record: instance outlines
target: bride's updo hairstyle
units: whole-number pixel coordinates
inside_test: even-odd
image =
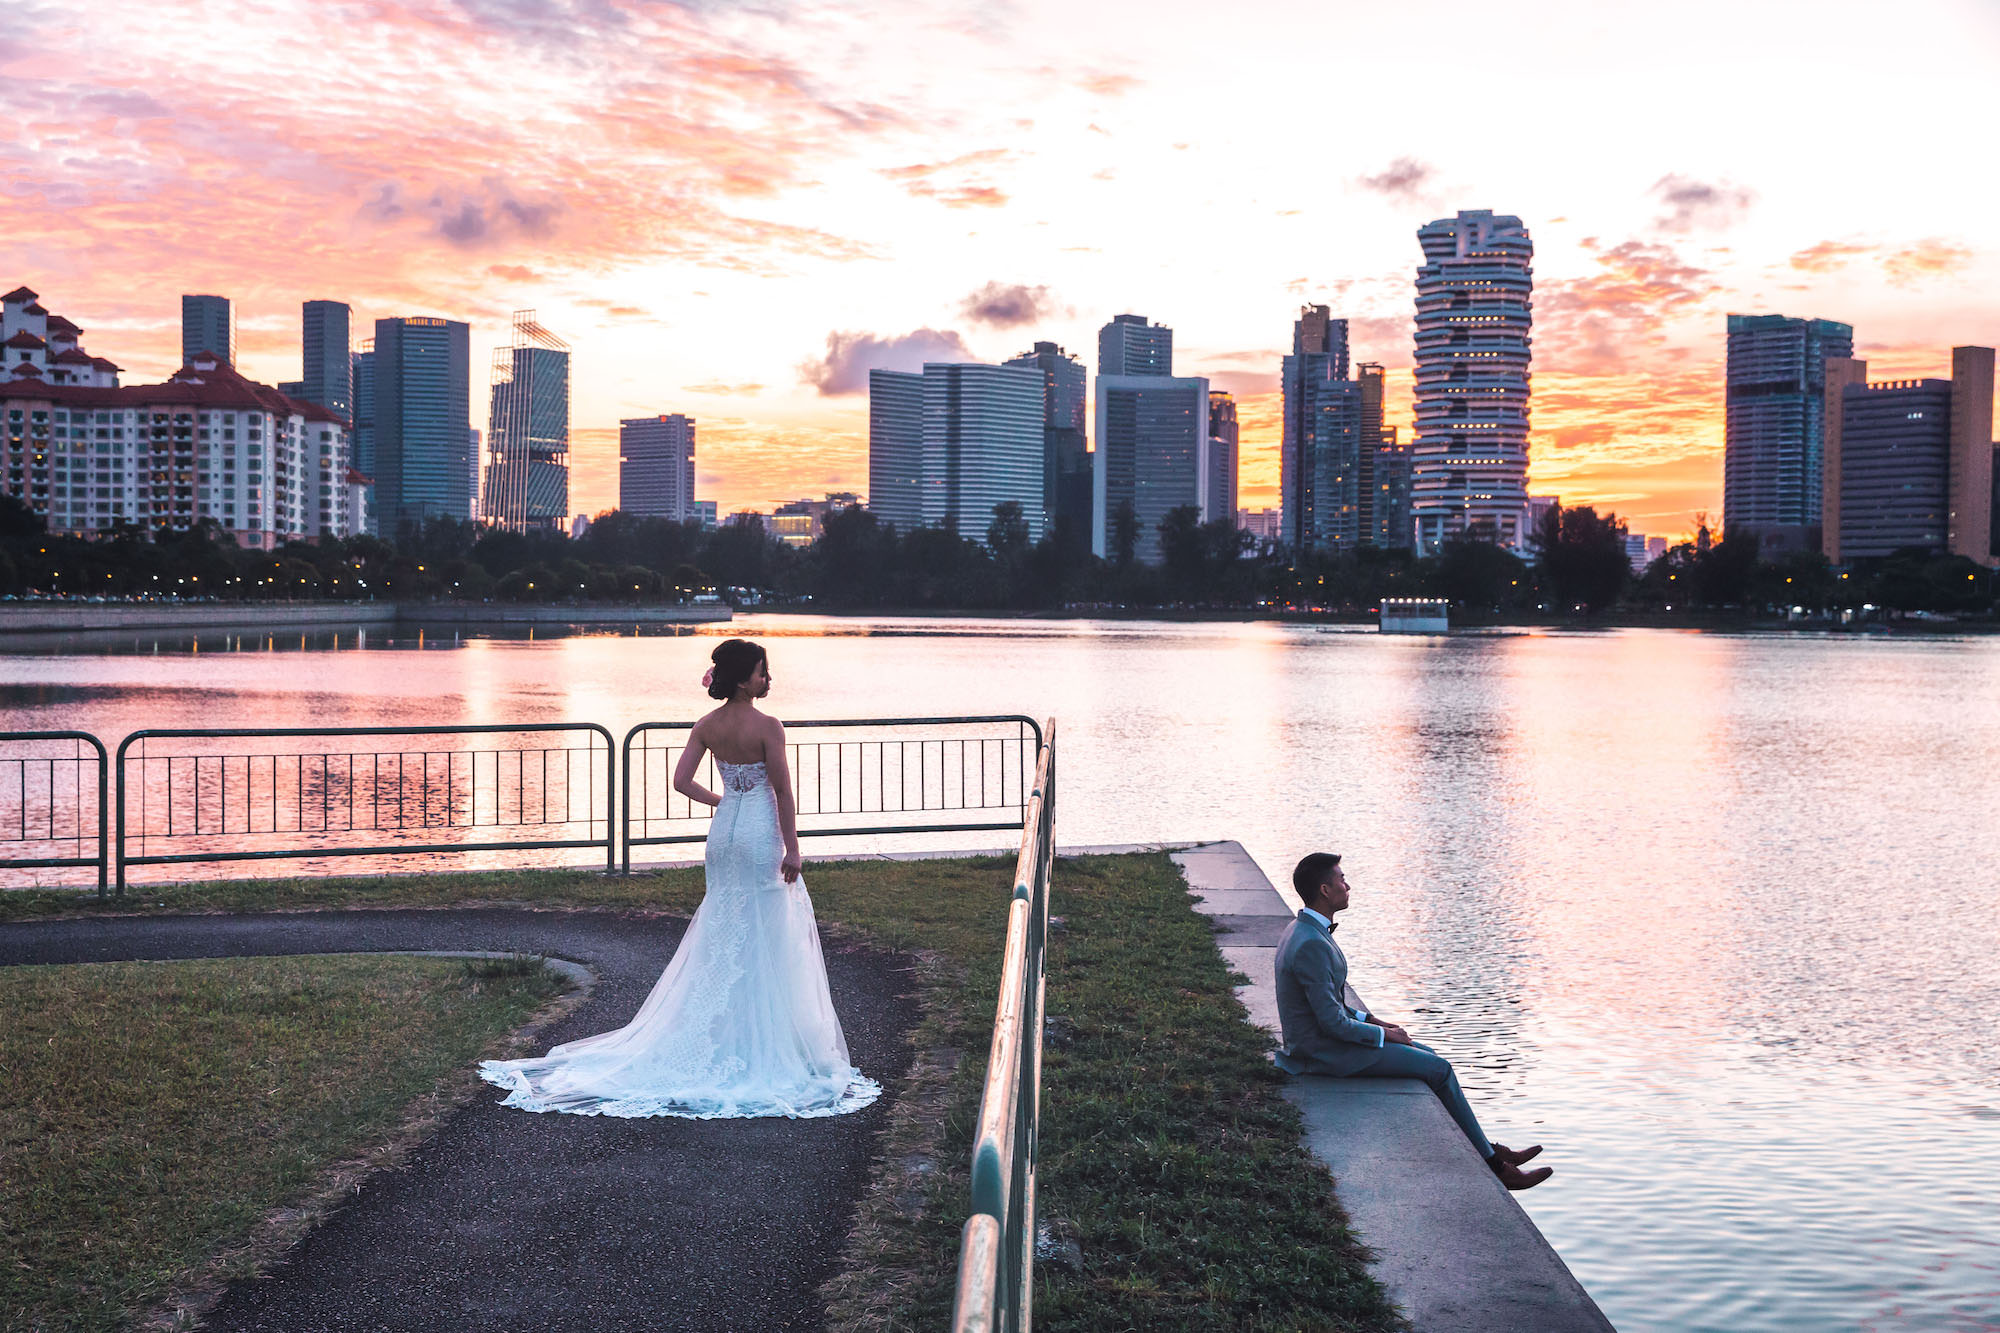
[[[739,688],[750,678],[760,663],[767,663],[766,651],[761,644],[746,639],[730,638],[717,645],[710,656],[714,667],[706,690],[711,698],[724,701],[731,699]]]

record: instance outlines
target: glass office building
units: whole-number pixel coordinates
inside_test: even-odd
[[[467,459],[469,423],[469,325],[434,317],[405,317],[376,320],[370,389],[372,412],[372,469],[362,468],[375,480],[374,508],[380,533],[393,539],[407,527],[440,517],[467,520],[471,511]]]

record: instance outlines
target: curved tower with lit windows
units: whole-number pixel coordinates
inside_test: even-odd
[[[1533,246],[1520,218],[1467,209],[1421,227],[1417,235],[1426,258],[1417,275],[1415,351],[1415,434],[1412,462],[1411,502],[1419,554],[1435,552],[1444,541],[1461,534],[1524,551],[1529,539],[1527,488]]]

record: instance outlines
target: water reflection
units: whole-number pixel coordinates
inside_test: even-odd
[[[1895,640],[1632,632],[1404,639],[1276,626],[760,618],[729,625],[499,637],[461,626],[277,636],[113,636],[115,642],[47,644],[7,659],[0,709],[9,726],[79,726],[112,740],[142,726],[598,721],[620,735],[635,722],[689,720],[709,705],[697,685],[715,636],[748,632],[771,641],[777,710],[795,717],[1011,711],[1059,715],[1066,736],[1061,837],[1065,844],[1238,837],[1277,879],[1308,849],[1342,851],[1357,893],[1341,932],[1363,994],[1453,1055],[1497,1132],[1547,1140],[1559,1176],[1523,1201],[1620,1327],[1727,1330],[1988,1328],[2000,1319],[2000,1061],[1990,1029],[2000,1003],[2000,639]]]

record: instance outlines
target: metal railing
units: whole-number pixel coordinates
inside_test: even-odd
[[[1035,720],[1022,714],[946,717],[816,720],[786,723],[787,748],[801,837],[1019,830],[1025,817],[1043,734]],[[631,870],[631,848],[702,842],[712,810],[673,791],[673,771],[687,747],[692,722],[651,722],[632,727],[622,746],[622,820],[625,870]],[[705,756],[698,774],[705,785],[717,789],[713,755]],[[871,728],[871,733],[847,740],[840,734],[855,728]],[[915,820],[911,816],[954,813],[963,818]]]
[[[692,723],[642,723],[618,742],[598,723],[550,723],[336,728],[146,729],[127,735],[109,760],[102,742],[82,731],[0,732],[0,742],[32,747],[33,753],[0,752],[0,870],[97,866],[100,892],[124,892],[132,867],[334,857],[604,849],[606,870],[631,869],[632,847],[702,842],[712,811],[672,790],[672,771],[685,750]],[[801,837],[1019,830],[1029,818],[1045,733],[1033,717],[1011,715],[813,720],[788,724],[788,750]],[[699,777],[717,788],[713,756],[705,756]],[[392,749],[376,738],[413,738]],[[482,828],[516,834],[480,838]]]
[[[1030,1328],[1034,1249],[1036,1244],[1035,1201],[1049,888],[1054,852],[1055,782],[1055,723],[1051,718],[1038,759],[1034,789],[1026,813],[1010,905],[995,1023],[974,1140],[971,1177],[971,1216],[963,1226],[952,1333],[1023,1333]]]
[[[127,737],[116,750],[116,884],[122,895],[132,866],[301,858],[604,848],[607,870],[615,869],[614,774],[617,747],[609,731],[594,722],[394,727],[142,730]],[[375,737],[426,737],[444,744],[380,750],[338,743]],[[466,745],[453,738],[565,737],[561,744]],[[478,838],[479,830],[564,831],[561,836]]]
[[[108,848],[104,815],[108,774],[105,748],[95,737],[81,731],[0,731],[0,870],[96,867],[100,898],[107,893]]]

